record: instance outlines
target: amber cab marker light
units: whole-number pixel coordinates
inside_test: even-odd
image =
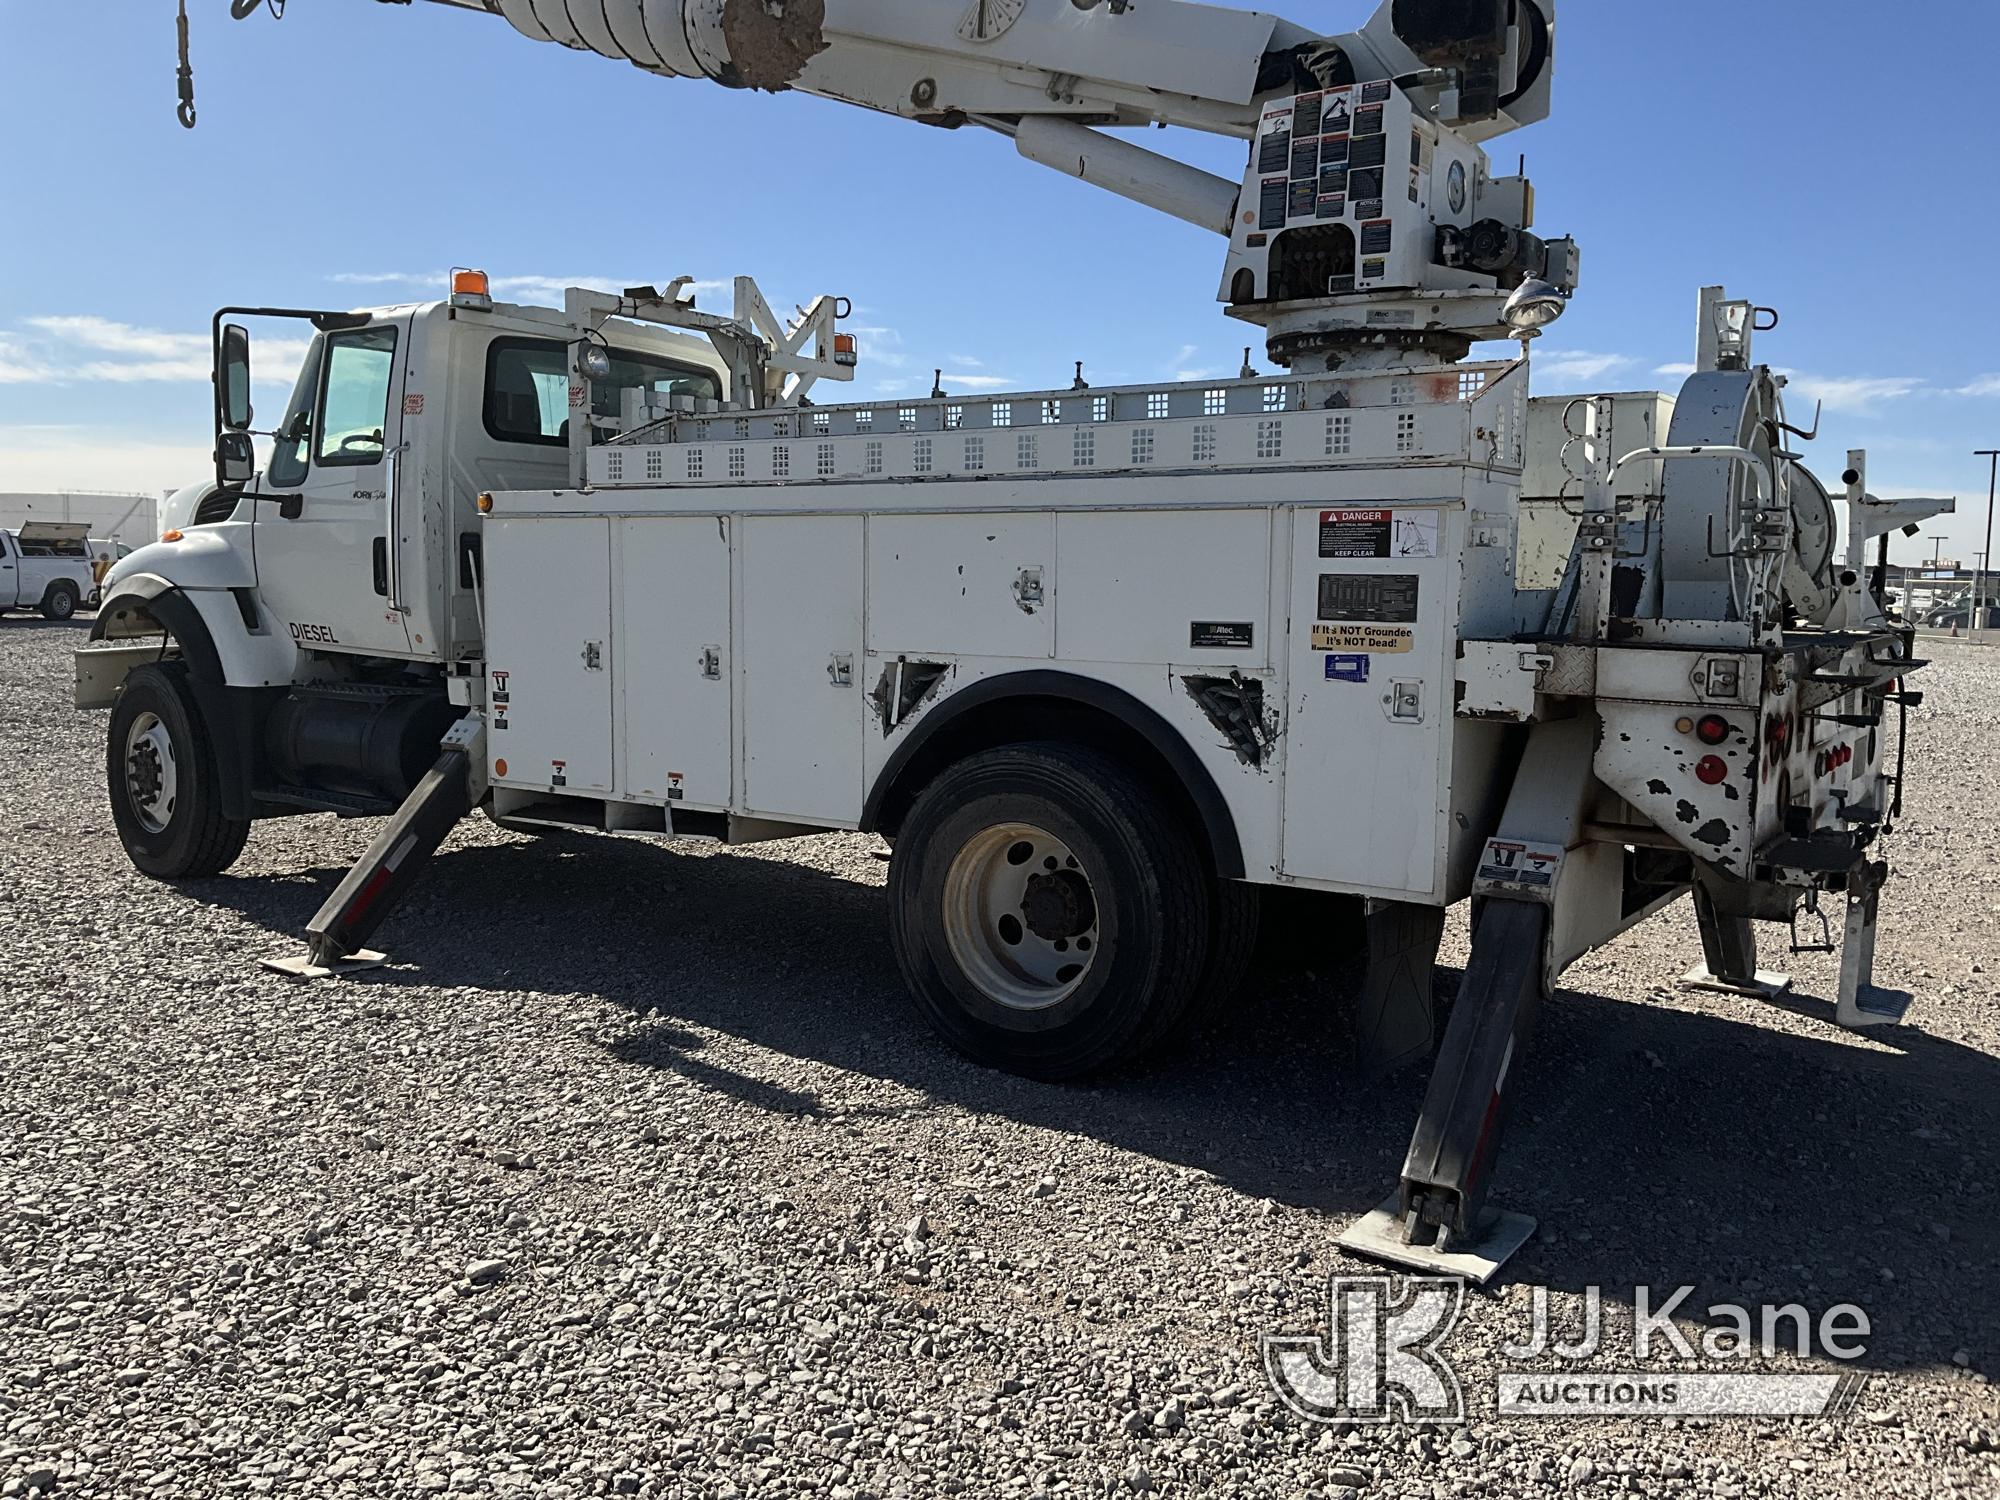
[[[507,775],[507,763],[503,757],[494,761],[494,774],[503,778]]]
[[[493,496],[489,493],[481,493],[478,497],[476,502],[478,511],[482,514],[489,514],[493,508]]]
[[[171,529],[162,534],[161,541],[171,543],[183,539],[184,533],[178,529]]]
[[[490,296],[490,282],[486,272],[474,270],[457,270],[452,275],[452,291],[455,295]]]

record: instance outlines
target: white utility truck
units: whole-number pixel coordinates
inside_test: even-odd
[[[28,522],[16,530],[0,529],[0,609],[38,610],[47,620],[68,620],[80,607],[97,602],[98,588],[86,535],[87,523]]]
[[[1360,33],[1321,38],[1264,15],[1168,0],[683,4],[683,0],[445,0],[498,14],[531,36],[741,87],[796,87],[941,125],[1000,129],[1026,154],[1227,237],[1221,299],[1265,334],[1278,374],[1231,380],[818,405],[808,395],[854,361],[832,297],[782,324],[746,279],[728,318],[695,309],[681,285],[569,294],[562,312],[495,305],[472,272],[441,303],[357,313],[302,313],[318,330],[263,472],[254,475],[248,339],[232,308],[216,318],[218,483],[187,519],[113,570],[95,647],[78,655],[79,703],[111,708],[108,775],[117,827],[139,868],[170,878],[225,868],[256,818],[317,809],[389,820],[309,928],[308,974],[350,962],[456,820],[478,807],[506,825],[743,842],[827,829],[877,830],[892,843],[888,907],[899,963],[922,1012],[971,1057],[1039,1077],[1064,1078],[1126,1059],[1227,995],[1246,962],[1263,890],[1311,893],[1287,908],[1369,959],[1356,1002],[1366,1064],[1386,1067],[1432,1050],[1431,972],[1446,907],[1475,901],[1473,952],[1397,1194],[1344,1241],[1387,1258],[1488,1278],[1531,1226],[1485,1205],[1512,1060],[1562,970],[1636,921],[1693,893],[1705,950],[1700,982],[1760,993],[1752,926],[1840,904],[1843,1025],[1894,1022],[1904,1000],[1871,983],[1884,834],[1898,811],[1912,641],[1882,614],[1869,544],[1946,503],[1877,500],[1854,453],[1838,463],[1845,520],[1794,449],[1777,375],[1752,358],[1760,311],[1710,288],[1699,302],[1698,368],[1677,397],[1584,399],[1531,419],[1527,346],[1576,285],[1577,247],[1533,233],[1529,183],[1492,175],[1481,142],[1548,113],[1553,0],[1391,0]],[[1572,513],[1559,565],[1528,587],[1519,570],[1523,474],[1538,425],[1554,445],[1541,498]],[[1227,183],[1092,127],[1187,124],[1248,142],[1244,179]],[[1474,342],[1509,338],[1522,358],[1469,363]]]

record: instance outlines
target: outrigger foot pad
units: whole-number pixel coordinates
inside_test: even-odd
[[[1914,998],[1909,992],[1867,985],[1859,987],[1851,999],[1845,996],[1837,1003],[1836,1023],[1847,1030],[1862,1030],[1877,1026],[1897,1025],[1903,1022]]]
[[[271,957],[260,960],[261,966],[268,970],[307,980],[335,977],[384,966],[388,960],[383,952],[364,948],[343,956],[332,957],[323,962],[310,953],[287,957]]]
[[[1740,979],[1725,978],[1712,973],[1706,965],[1697,965],[1682,976],[1677,986],[1684,990],[1720,993],[1755,999],[1772,1000],[1791,989],[1791,976],[1787,973],[1757,969],[1752,977]]]
[[[1414,1243],[1407,1238],[1400,1191],[1351,1225],[1337,1242],[1341,1249],[1362,1257],[1436,1275],[1459,1276],[1483,1286],[1491,1283],[1504,1265],[1534,1234],[1538,1221],[1524,1214],[1488,1209],[1482,1214],[1477,1236],[1469,1241],[1455,1241],[1441,1232],[1433,1243]]]
[[[264,960],[267,968],[305,978],[322,978],[382,964],[385,955],[362,946],[392,911],[449,832],[473,805],[472,757],[484,752],[476,720],[462,720],[445,739],[440,757],[377,834],[370,846],[307,925],[308,952],[296,958]]]

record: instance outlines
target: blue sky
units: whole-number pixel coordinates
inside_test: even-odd
[[[853,298],[865,352],[857,396],[927,390],[934,365],[957,391],[1066,384],[1075,358],[1097,382],[1234,371],[1250,334],[1214,304],[1222,241],[1017,159],[1006,141],[971,129],[949,134],[806,97],[735,93],[529,42],[499,20],[427,5],[295,0],[286,21],[230,21],[224,0],[192,4],[200,129],[175,124],[172,0],[0,1],[0,488],[158,489],[198,476],[207,452],[206,319],[221,302],[351,306],[435,296],[450,265],[483,265],[523,299],[571,280],[757,277],[780,306],[825,290]],[[1498,165],[1526,152],[1544,232],[1580,238],[1585,282],[1571,312],[1539,349],[1538,391],[1677,387],[1669,367],[1691,359],[1696,288],[1716,281],[1783,314],[1758,356],[1794,372],[1795,421],[1827,403],[1813,466],[1831,476],[1849,446],[1868,446],[1878,492],[1959,493],[1964,516],[1937,526],[1969,564],[1984,524],[1986,467],[1970,450],[2000,446],[1999,134],[1981,72],[2000,51],[2000,3],[1938,0],[1889,8],[1859,0],[1570,0],[1564,9],[1554,118],[1495,144]],[[1150,139],[1233,178],[1243,163],[1238,143],[1176,133]],[[1281,13],[1329,33],[1353,28],[1370,5],[1307,0]],[[275,383],[285,352],[265,342],[257,363]]]

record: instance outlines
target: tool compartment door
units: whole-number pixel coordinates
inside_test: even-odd
[[[495,783],[515,788],[604,794],[613,790],[613,744],[610,522],[602,518],[488,519],[485,529],[490,722],[488,737]]]
[[[1445,757],[1454,707],[1450,666],[1456,612],[1455,565],[1449,550],[1458,516],[1435,509],[1349,504],[1337,509],[1294,511],[1291,631],[1289,643],[1290,711],[1285,746],[1283,872],[1389,896],[1428,897],[1437,892],[1447,794]]]
[[[740,519],[740,588],[737,603],[737,691],[741,697],[741,810],[762,817],[835,826],[856,826],[862,794],[862,739],[867,702],[862,653],[863,519],[859,516],[765,515]]]
[[[617,672],[621,779],[625,797],[711,811],[728,810],[732,794],[730,747],[732,666],[730,648],[731,557],[726,516],[628,518],[615,522],[620,654]]]

